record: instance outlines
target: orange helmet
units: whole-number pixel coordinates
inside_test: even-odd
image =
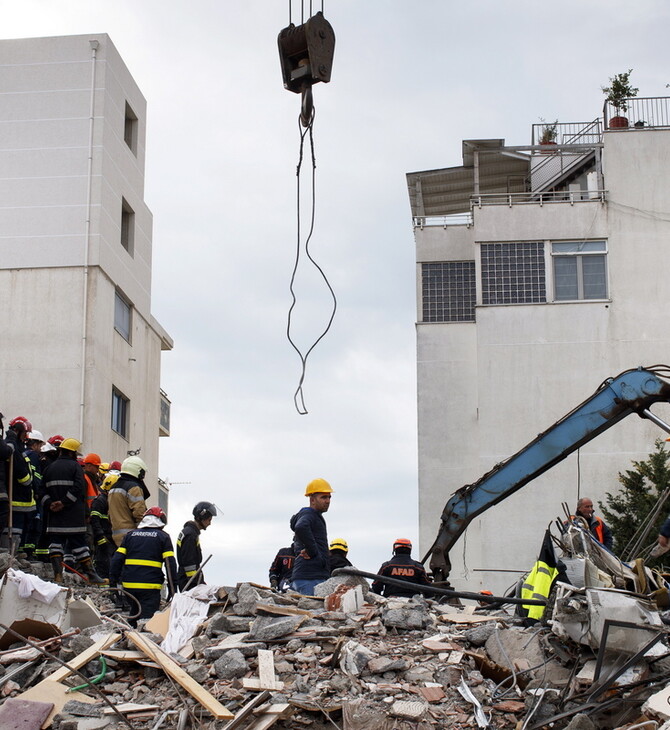
[[[94,453],[88,453],[84,458],[82,462],[83,464],[87,464],[99,466],[101,465],[101,459],[99,455]]]
[[[411,552],[412,546],[412,542],[408,539],[403,538],[399,538],[394,541],[393,548],[394,551],[399,548],[408,548]]]

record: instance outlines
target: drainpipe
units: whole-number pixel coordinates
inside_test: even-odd
[[[91,76],[90,99],[88,156],[87,169],[86,215],[85,234],[84,268],[83,273],[83,302],[81,348],[80,414],[79,425],[79,440],[83,441],[85,402],[86,368],[87,333],[89,266],[91,230],[92,167],[93,163],[93,146],[96,70],[96,60],[99,44],[98,40],[90,40],[91,56]]]

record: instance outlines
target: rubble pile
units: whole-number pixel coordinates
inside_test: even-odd
[[[69,693],[66,688],[86,684],[83,678],[11,635],[0,638],[0,725],[23,704],[36,713],[52,702],[45,720],[31,726],[67,730],[191,728],[263,730],[267,727],[357,730],[427,730],[431,728],[540,728],[624,728],[649,720],[643,727],[660,727],[670,716],[666,687],[670,682],[670,658],[661,621],[644,626],[626,649],[606,652],[570,636],[569,611],[581,621],[596,602],[582,603],[574,592],[565,595],[559,608],[564,621],[525,627],[523,620],[504,610],[486,611],[477,606],[457,607],[418,595],[411,598],[383,598],[370,592],[362,578],[340,576],[317,587],[318,597],[278,593],[251,583],[178,595],[167,609],[133,631],[110,601],[110,594],[81,586],[73,589],[81,621],[81,632],[64,622],[44,646],[48,652],[83,673],[95,685]],[[635,660],[611,682],[607,679],[631,657]],[[0,593],[0,617],[6,585]]]

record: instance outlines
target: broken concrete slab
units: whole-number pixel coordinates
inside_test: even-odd
[[[304,622],[306,617],[303,615],[298,616],[290,616],[282,617],[258,616],[249,629],[249,633],[248,637],[250,641],[265,642],[272,641],[287,635],[294,631]]]
[[[216,660],[212,665],[215,673],[221,679],[228,680],[238,677],[242,677],[247,673],[248,669],[247,661],[242,653],[236,649],[229,649]]]

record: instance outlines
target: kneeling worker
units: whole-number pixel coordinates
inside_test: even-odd
[[[164,582],[163,562],[166,568],[168,587],[168,601],[173,596],[176,576],[176,566],[171,538],[164,530],[167,520],[165,512],[159,507],[151,507],[145,513],[137,528],[126,533],[120,546],[112,558],[110,569],[110,585],[118,585],[120,581],[123,589],[136,598],[141,607],[140,619],[153,617],[160,605],[161,591]]]
[[[211,523],[213,517],[218,515],[215,504],[203,501],[196,504],[193,510],[194,519],[186,522],[177,539],[177,560],[178,564],[177,583],[180,591],[183,591],[198,571],[202,563],[202,554],[199,537],[201,531],[206,530]],[[191,582],[190,587],[206,582],[201,571],[197,578]]]
[[[416,586],[430,585],[430,581],[423,565],[411,558],[412,543],[409,539],[399,538],[393,543],[393,551],[394,557],[389,561],[383,563],[377,574],[403,581],[415,586],[410,585],[406,588],[381,582],[377,580],[372,583],[372,592],[388,597],[392,596],[409,597],[421,592]]]

